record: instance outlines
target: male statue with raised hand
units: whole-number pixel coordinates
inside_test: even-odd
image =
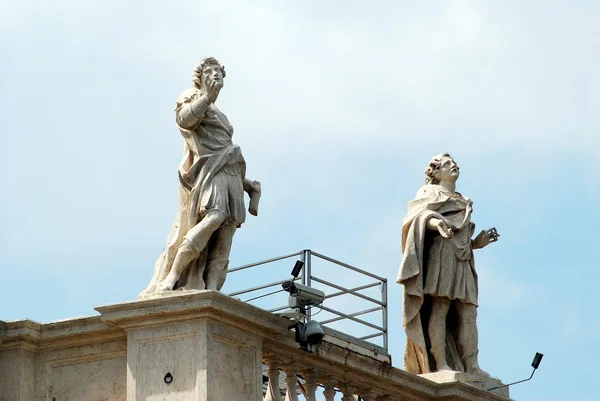
[[[176,102],[176,122],[184,140],[184,156],[179,168],[179,210],[172,228],[164,251],[156,262],[155,273],[148,287],[139,295],[142,297],[153,293],[181,289],[205,289],[220,290],[225,282],[232,240],[235,231],[245,220],[244,190],[250,195],[250,213],[256,216],[261,189],[260,183],[245,178],[246,164],[239,147],[232,142],[233,128],[224,114],[214,105],[223,86],[225,74],[224,67],[214,58],[210,57],[202,60],[194,70],[193,81],[195,87],[184,92]]]
[[[472,201],[455,190],[460,168],[448,153],[433,156],[426,170],[426,184],[419,189],[415,200],[409,202],[407,215],[404,219],[402,233],[402,244],[403,258],[396,282],[404,285],[403,322],[407,337],[405,356],[405,370],[417,374],[448,370],[459,371],[486,377],[490,376],[480,368],[478,362],[478,335],[476,323],[478,290],[477,277],[472,250],[482,248],[498,240],[499,235],[495,228],[482,231],[472,240],[476,224],[471,223]]]

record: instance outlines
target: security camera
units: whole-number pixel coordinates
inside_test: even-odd
[[[312,320],[305,323],[298,322],[290,327],[295,329],[296,342],[300,344],[301,349],[308,352],[312,352],[311,350],[311,346],[315,346],[320,344],[324,337],[325,333],[323,328],[319,322]]]
[[[282,284],[282,288],[286,291],[290,293],[289,302],[289,307],[293,309],[296,308],[304,308],[310,306],[318,305],[322,303],[325,297],[325,293],[323,291],[290,281],[287,281]]]
[[[311,345],[317,345],[321,343],[325,333],[322,327],[319,322],[312,320],[302,326],[300,332],[301,339]]]

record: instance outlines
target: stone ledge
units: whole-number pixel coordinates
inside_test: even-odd
[[[452,371],[442,371],[438,372],[417,375],[424,378],[440,384],[459,383],[463,383],[481,390],[488,392],[488,389],[494,387],[503,385],[503,383],[498,379],[490,377],[483,377],[462,372]],[[509,398],[509,392],[508,387],[504,387],[493,392],[492,394],[498,395],[505,398]],[[443,389],[451,388],[448,386],[442,386]]]
[[[116,328],[101,320],[101,316],[92,316],[83,318],[69,319],[42,325],[42,330],[39,345],[40,350],[59,348],[63,348],[69,346],[77,346],[122,340],[126,340],[126,334],[123,330]]]
[[[211,319],[258,335],[263,338],[263,356],[275,358],[285,364],[294,364],[298,369],[307,368],[314,368],[321,374],[341,378],[345,381],[366,387],[385,389],[390,395],[401,394],[404,401],[436,400],[505,401],[506,398],[459,381],[437,383],[429,379],[412,374],[394,367],[380,355],[374,355],[372,350],[361,350],[356,347],[347,347],[343,341],[326,335],[323,342],[310,353],[301,350],[289,328],[291,321],[218,292],[207,290],[174,292],[163,296],[116,304],[100,306],[95,308],[101,315],[102,320],[126,330],[163,326],[170,323],[191,321],[201,319]]]
[[[14,348],[24,348],[33,351],[37,350],[37,343],[40,337],[42,325],[40,323],[26,319],[4,322],[4,331],[0,348],[2,350]]]
[[[102,321],[99,316],[68,319],[43,324],[28,319],[6,322],[2,322],[4,327],[3,334],[0,338],[0,349],[6,349],[24,347],[33,351],[69,347],[106,342],[114,340],[123,340],[127,338],[125,332]]]
[[[190,292],[176,292],[166,296],[97,307],[100,316],[70,319],[44,324],[28,320],[5,322],[0,321],[0,350],[15,348],[28,349],[33,351],[48,350],[37,363],[66,366],[76,362],[92,363],[96,361],[120,358],[128,355],[126,339],[140,328],[150,329],[178,322],[192,322],[201,319],[207,319],[237,328],[262,338],[263,358],[274,358],[283,365],[295,366],[298,370],[313,369],[322,377],[333,377],[341,383],[351,383],[359,388],[383,391],[394,399],[399,397],[404,401],[507,401],[506,397],[486,391],[466,374],[446,375],[437,379],[412,374],[392,366],[385,356],[335,337],[332,333],[326,335],[322,343],[310,353],[301,350],[289,328],[291,321],[225,295],[214,291],[194,291]]]
[[[208,318],[222,322],[246,331],[253,331],[265,337],[288,334],[289,320],[212,290],[199,290],[195,291],[176,291],[169,295],[121,303],[100,306],[95,308],[101,315],[101,319],[106,322],[120,327],[126,330],[142,327],[148,327],[161,324]]]

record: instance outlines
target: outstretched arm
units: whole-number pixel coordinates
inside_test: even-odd
[[[450,229],[444,220],[434,217],[430,217],[427,221],[426,225],[428,230],[434,231],[438,231],[442,237],[447,238],[447,239],[452,238],[454,234],[451,228]]]
[[[495,227],[487,230],[483,230],[478,234],[476,238],[472,240],[472,249],[479,249],[483,248],[493,242],[498,241],[498,237],[500,236]]]

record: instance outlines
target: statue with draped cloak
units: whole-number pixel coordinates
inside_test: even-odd
[[[426,184],[420,188],[414,200],[408,202],[408,212],[403,222],[402,233],[402,247],[403,257],[396,281],[404,286],[403,313],[403,323],[407,338],[404,360],[405,370],[417,374],[428,373],[445,370],[465,372],[485,377],[490,376],[478,366],[478,335],[476,321],[477,311],[478,285],[473,254],[474,249],[482,248],[498,240],[499,235],[495,228],[482,231],[472,240],[476,225],[471,220],[473,201],[455,190],[456,182],[459,176],[459,167],[448,153],[433,156],[426,170]]]
[[[226,278],[232,241],[235,231],[245,222],[244,190],[250,195],[249,213],[257,216],[261,187],[260,182],[246,179],[246,164],[240,148],[232,142],[233,128],[226,116],[214,104],[223,86],[225,68],[215,59],[210,57],[202,60],[195,68],[193,78],[194,88],[186,90],[177,100],[175,110],[177,126],[184,140],[184,155],[178,170],[179,180],[179,208],[163,252],[156,262],[154,275],[146,289],[141,293],[140,297],[173,290],[202,289],[220,290]]]

